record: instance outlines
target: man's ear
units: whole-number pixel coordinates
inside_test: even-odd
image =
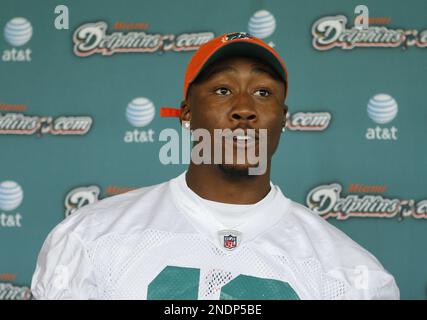
[[[284,102],[283,109],[283,114],[282,127],[285,127],[286,125],[287,115],[288,111],[288,107]]]
[[[180,117],[180,123],[182,126],[182,121],[190,121],[191,119],[191,110],[189,105],[187,101],[185,100],[183,100],[180,105],[181,110]]]

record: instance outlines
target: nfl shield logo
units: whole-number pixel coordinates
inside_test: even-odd
[[[219,237],[218,238],[221,247],[225,248],[229,250],[233,250],[234,249],[240,245],[242,239],[242,235],[239,231],[233,230],[222,230],[218,232]]]
[[[225,235],[224,238],[224,247],[228,249],[234,249],[237,245],[237,237],[230,234],[231,235]]]

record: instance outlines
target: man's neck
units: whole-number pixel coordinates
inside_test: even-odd
[[[186,175],[186,180],[188,187],[201,197],[208,200],[233,204],[254,204],[261,200],[267,195],[270,190],[270,168],[269,164],[264,175],[241,175],[233,174],[227,170],[222,170],[218,165],[197,165],[191,163]]]

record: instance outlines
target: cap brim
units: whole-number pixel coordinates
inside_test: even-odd
[[[215,62],[219,60],[235,56],[242,56],[260,59],[269,65],[273,69],[274,69],[284,82],[286,83],[286,72],[280,61],[276,58],[274,54],[270,52],[265,48],[255,43],[249,42],[239,41],[235,41],[221,47],[214,52],[208,59],[193,80],[193,81],[205,70]]]

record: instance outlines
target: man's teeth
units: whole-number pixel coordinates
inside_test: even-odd
[[[236,139],[239,140],[250,140],[253,138],[249,136],[236,136]]]

